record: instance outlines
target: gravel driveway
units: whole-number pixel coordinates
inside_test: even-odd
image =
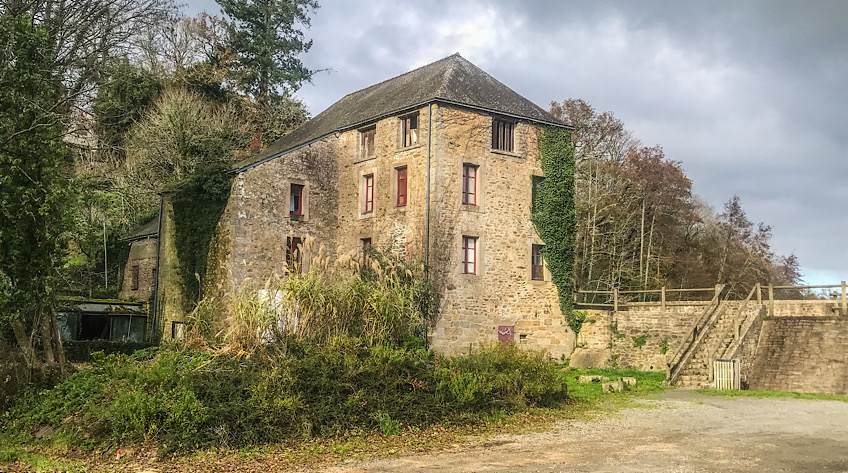
[[[763,472],[793,471],[798,472],[848,472],[848,403],[836,401],[781,399],[730,398],[701,395],[691,391],[675,390],[642,399],[650,408],[624,409],[614,417],[592,422],[564,422],[550,432],[516,436],[500,436],[475,446],[466,446],[436,454],[394,457],[364,462],[350,462],[323,471],[335,473],[420,472]]]

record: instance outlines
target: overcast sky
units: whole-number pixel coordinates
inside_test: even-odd
[[[773,248],[780,254],[794,253],[799,257],[807,284],[833,284],[848,276],[848,139],[848,1],[654,1],[588,2],[487,0],[483,1],[319,0],[321,4],[306,35],[315,42],[303,59],[307,67],[324,70],[298,92],[313,116],[346,94],[457,52],[546,110],[551,102],[576,97],[590,102],[598,111],[612,111],[645,145],[662,145],[668,157],[681,162],[697,194],[718,209],[734,194],[739,195],[750,219],[773,226]],[[213,0],[195,0],[186,7],[188,14],[220,12]]]

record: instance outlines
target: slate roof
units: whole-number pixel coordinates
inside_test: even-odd
[[[493,113],[550,125],[568,127],[566,124],[514,91],[462,57],[458,53],[414,70],[347,95],[316,116],[276,142],[260,153],[238,164],[235,171],[240,172],[334,133],[357,128],[382,118],[402,113],[433,102],[440,102],[464,106]]]
[[[158,214],[149,221],[141,225],[137,228],[128,236],[123,240],[130,242],[153,236],[157,236],[159,231],[159,216]]]

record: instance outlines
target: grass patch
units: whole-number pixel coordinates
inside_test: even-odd
[[[611,381],[623,377],[634,377],[637,381],[637,385],[628,387],[624,394],[647,394],[661,392],[667,388],[664,384],[665,372],[649,371],[642,371],[634,369],[594,368],[570,368],[561,372],[568,387],[568,394],[570,398],[578,400],[592,400],[611,395],[602,391],[602,382],[582,383],[578,382],[578,377],[592,375],[608,377]]]
[[[762,398],[787,398],[798,399],[821,400],[831,400],[844,402],[848,402],[848,396],[844,396],[813,393],[804,393],[780,391],[762,390],[718,390],[707,389],[696,391],[699,394],[714,396],[739,397]]]
[[[84,473],[88,471],[86,467],[76,462],[59,459],[51,458],[41,454],[32,453],[25,450],[12,447],[0,447],[0,465],[8,465],[17,462],[23,463],[29,466],[30,470],[34,473],[50,473],[54,472],[77,473]]]

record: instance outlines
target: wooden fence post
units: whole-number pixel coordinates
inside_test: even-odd
[[[769,283],[768,290],[769,303],[768,312],[768,316],[771,317],[774,315],[774,300],[773,285]]]
[[[762,296],[761,285],[760,283],[756,283],[757,298],[758,306],[761,306],[762,304]]]
[[[614,312],[618,312],[619,309],[618,304],[619,299],[618,294],[618,288],[614,288],[613,291]]]
[[[661,289],[661,306],[664,311],[666,307],[666,288],[663,286]],[[843,287],[844,289],[844,284]]]
[[[841,281],[841,300],[842,302],[841,313],[843,316],[848,315],[848,300],[846,300],[846,283],[845,281]]]

